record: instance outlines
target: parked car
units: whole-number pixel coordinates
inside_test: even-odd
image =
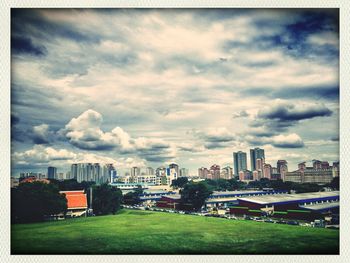
[[[277,224],[286,224],[286,221],[280,220],[276,221]]]
[[[295,221],[288,221],[287,224],[290,225],[299,225],[299,222]]]

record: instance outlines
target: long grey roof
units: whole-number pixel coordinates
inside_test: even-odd
[[[321,210],[335,208],[339,207],[339,202],[325,202],[323,203],[314,204],[310,205],[301,206],[299,207],[307,209],[312,210]]]
[[[277,203],[294,201],[312,199],[324,198],[331,197],[335,197],[339,196],[339,191],[334,191],[330,192],[313,192],[309,193],[293,194],[286,194],[270,195],[266,195],[250,197],[242,198],[238,198],[238,200],[242,200],[255,203],[264,204]]]

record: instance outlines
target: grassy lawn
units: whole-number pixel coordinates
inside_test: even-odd
[[[11,234],[11,246],[12,254],[339,254],[339,231],[335,230],[283,225],[249,221],[238,221],[216,218],[136,210],[124,210],[115,215],[96,217],[71,219],[62,221],[28,224],[12,225]]]

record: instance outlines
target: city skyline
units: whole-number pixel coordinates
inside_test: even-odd
[[[249,149],[260,148],[265,149],[265,161],[275,167],[277,160],[288,160],[288,167],[296,167],[299,162],[315,160],[339,161],[339,87],[338,72],[339,50],[338,11],[326,10],[286,10],[246,9],[122,10],[64,10],[34,9],[30,10],[12,10],[12,165],[14,175],[22,171],[45,171],[49,165],[61,169],[77,162],[110,163],[122,168],[158,166],[175,162],[195,173],[200,166],[209,167],[213,164],[233,167],[233,152],[243,151],[249,155]]]

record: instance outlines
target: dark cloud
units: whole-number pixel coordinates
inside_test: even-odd
[[[330,140],[334,142],[339,142],[339,136],[334,136],[336,137],[332,137]]]
[[[46,48],[45,47],[41,45],[37,45],[33,44],[30,38],[23,37],[17,36],[18,37],[14,36],[11,39],[11,51],[15,54],[28,54],[36,56],[44,56],[47,52]]]
[[[29,9],[23,10],[15,8],[11,10],[11,26],[12,31],[11,35],[21,36],[22,35],[28,35],[39,40],[44,40],[49,42],[53,41],[55,37],[66,38],[77,42],[94,43],[98,43],[100,39],[96,31],[96,35],[92,32],[83,32],[76,28],[74,24],[66,23],[61,23],[55,22],[46,18],[40,13],[44,9]],[[71,12],[73,16],[75,11],[73,9],[65,10],[55,10],[55,14]]]
[[[260,110],[257,117],[260,118],[280,121],[285,122],[292,122],[319,117],[323,117],[332,115],[332,111],[323,105],[315,105],[303,107],[297,106],[290,104],[281,104],[271,107],[266,110]]]
[[[304,143],[302,141],[300,142],[278,142],[280,143],[273,142],[272,145],[278,148],[302,148],[304,147]]]
[[[17,114],[11,113],[11,126],[14,126],[20,122],[20,118],[16,115]]]
[[[295,99],[303,97],[309,98],[317,100],[319,99],[328,100],[339,100],[339,89],[338,85],[333,87],[289,87],[271,88],[267,88],[262,87],[258,88],[248,88],[240,91],[242,95],[253,97],[265,97],[272,98],[291,99]]]

